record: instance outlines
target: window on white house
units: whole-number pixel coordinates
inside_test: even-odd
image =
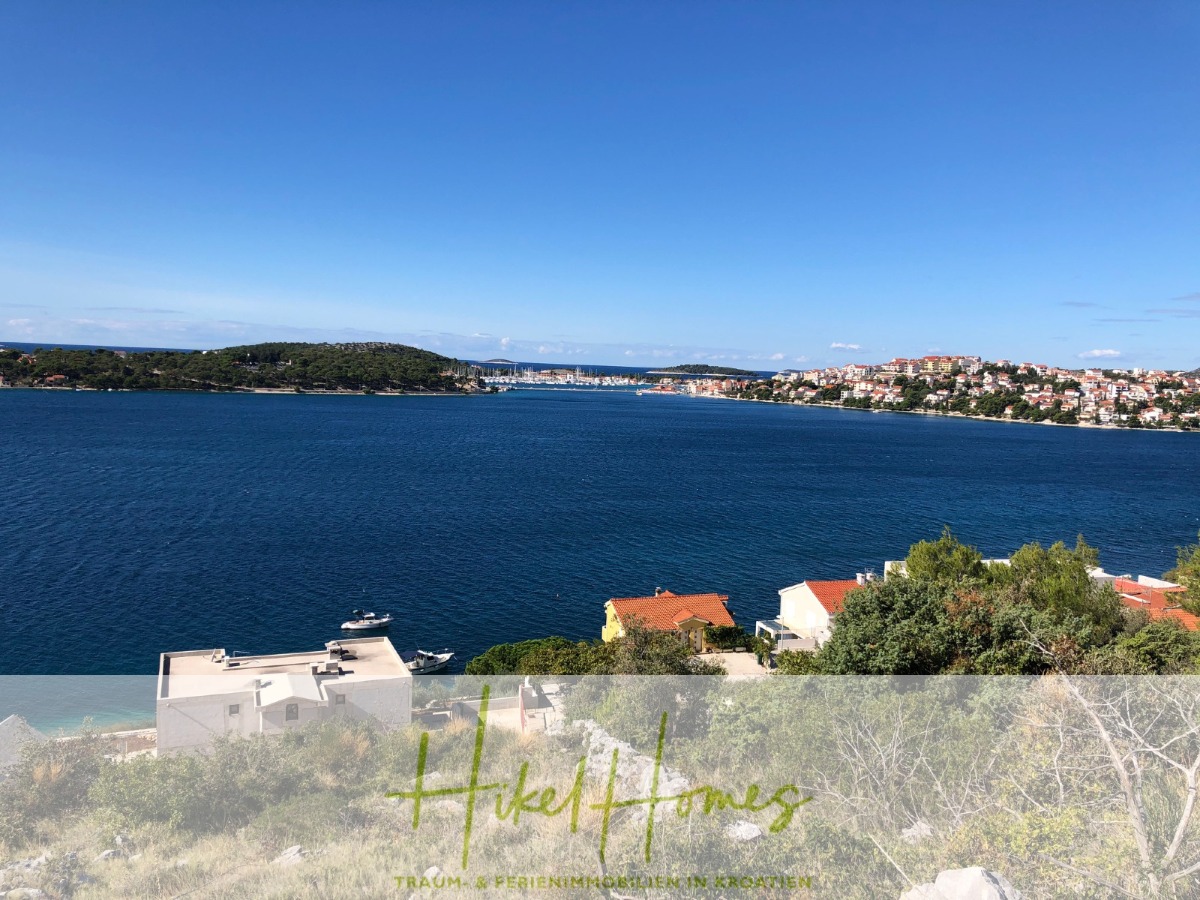
[[[334,701],[335,705],[345,705],[346,701],[345,695],[340,694],[336,694]]]
[[[239,715],[240,711],[240,704],[230,704],[228,708],[228,714],[231,716],[235,716]]]
[[[287,704],[285,708],[285,721],[297,721],[299,718],[299,713],[298,704]]]

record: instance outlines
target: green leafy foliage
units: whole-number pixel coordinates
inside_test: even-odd
[[[837,616],[833,634],[820,653],[822,671],[831,674],[919,674],[943,671],[950,665],[957,642],[946,607],[948,590],[935,583],[898,578],[872,582],[846,595],[843,609]]]
[[[539,654],[548,655],[573,652],[578,645],[562,637],[553,636],[512,643],[495,645],[468,662],[465,668],[466,675],[504,675],[527,674],[522,667],[524,659]]]
[[[681,364],[661,370],[666,372],[699,375],[748,376],[757,376],[756,372],[739,368],[716,366],[705,364]]]
[[[39,385],[63,375],[65,385],[104,389],[232,390],[257,388],[344,391],[455,391],[479,386],[477,378],[455,360],[409,346],[383,343],[349,344],[264,343],[203,352],[153,351],[120,355],[107,350],[39,350],[29,355],[0,354],[0,376],[17,385]]]
[[[466,664],[466,675],[647,675],[717,674],[724,671],[720,665],[703,660],[675,633],[646,628],[631,623],[624,635],[609,642],[573,642],[557,636],[494,646]]]
[[[1127,609],[1111,586],[1092,580],[1088,570],[1098,565],[1098,553],[1079,536],[1073,548],[1059,542],[1047,547],[1031,542],[1015,552],[1008,563],[985,564],[976,548],[960,544],[947,527],[938,540],[915,543],[906,559],[907,577],[896,575],[849,592],[829,640],[817,653],[780,653],[777,670],[786,674],[936,674],[1037,675],[1057,669],[1085,674],[1182,674],[1200,671],[1200,636],[1169,621],[1151,622],[1145,614]],[[1180,550],[1181,566],[1197,556],[1192,547]]]
[[[88,790],[108,765],[103,755],[108,746],[99,733],[87,726],[79,737],[70,741],[47,741],[30,743],[25,746],[21,760],[0,785],[0,845],[21,846],[46,838],[45,822],[76,814],[85,807]]]
[[[727,626],[709,626],[704,629],[706,645],[723,650],[729,650],[739,647],[745,648],[750,645],[751,637],[743,627],[735,625]]]
[[[1186,588],[1187,592],[1183,600],[1183,605],[1191,612],[1200,615],[1200,542],[1178,548],[1177,562],[1176,567],[1164,574],[1164,578],[1179,584]]]
[[[981,577],[984,573],[982,555],[975,548],[964,545],[955,538],[949,526],[945,526],[941,536],[937,541],[922,541],[912,546],[906,559],[906,569],[909,578],[915,581],[925,581],[956,584]]]

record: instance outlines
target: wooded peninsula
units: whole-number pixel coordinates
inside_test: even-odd
[[[51,387],[108,390],[185,390],[200,391],[279,390],[349,393],[470,393],[484,390],[477,372],[463,362],[410,346],[388,343],[265,343],[205,351],[133,351],[41,349],[28,353],[13,349],[0,349],[0,384],[27,387]]]
[[[756,376],[761,374],[750,370],[702,364],[682,364],[659,370],[657,372],[697,375],[749,376]]]

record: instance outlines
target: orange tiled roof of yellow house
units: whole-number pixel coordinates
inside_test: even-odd
[[[644,627],[657,630],[676,632],[698,652],[707,649],[703,630],[708,626],[731,626],[735,624],[726,606],[730,597],[715,593],[691,594],[676,594],[672,591],[657,589],[653,596],[613,598],[605,604],[606,620],[602,633],[603,640],[607,642],[624,635],[626,626],[636,620]]]

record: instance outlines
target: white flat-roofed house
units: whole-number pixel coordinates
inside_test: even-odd
[[[412,674],[386,637],[369,637],[328,642],[324,651],[253,656],[230,656],[220,649],[165,653],[161,655],[156,709],[158,753],[203,749],[223,735],[271,734],[339,717],[357,720],[374,719],[386,727],[406,726],[411,720]]]

